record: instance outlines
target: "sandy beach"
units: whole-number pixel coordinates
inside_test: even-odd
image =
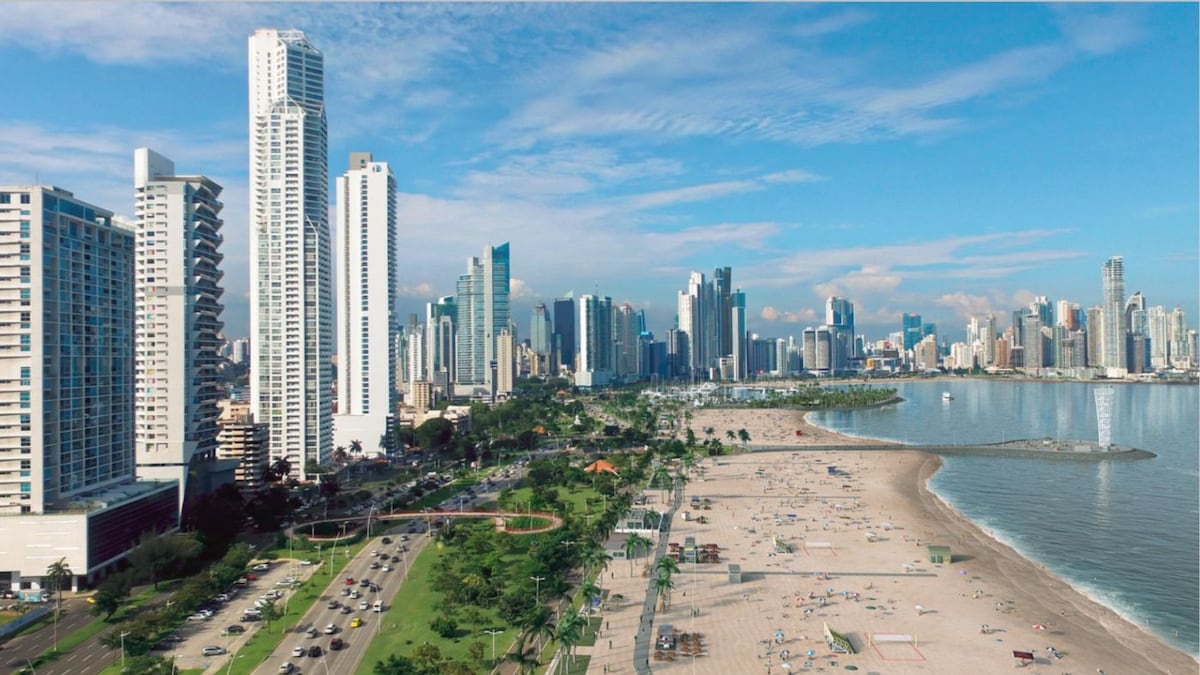
[[[669,542],[682,545],[687,536],[719,550],[719,563],[681,563],[669,606],[643,617],[653,559],[613,560],[601,585],[610,591],[603,632],[595,646],[578,649],[593,656],[589,672],[632,673],[635,638],[641,629],[656,637],[664,624],[674,627],[675,649],[650,649],[651,672],[760,673],[860,671],[866,673],[979,673],[1008,672],[1096,674],[1200,673],[1196,661],[1091,600],[987,534],[931,494],[924,485],[941,463],[937,456],[914,451],[855,451],[854,445],[880,445],[876,441],[846,437],[807,425],[798,411],[701,409],[694,411],[691,426],[702,440],[705,426],[724,440],[726,430],[747,429],[752,445],[788,446],[783,450],[704,459],[685,486],[683,505],[673,517]],[[858,654],[834,654],[823,637],[823,623],[849,639]],[[950,564],[930,563],[927,545],[949,545],[954,556]],[[1013,650],[1033,652],[1037,660],[1023,663],[1013,657]],[[742,583],[730,581],[728,564],[741,565]],[[650,502],[663,511],[665,493],[649,491]],[[828,445],[846,446],[835,451],[811,448]],[[709,506],[691,506],[693,496]]]

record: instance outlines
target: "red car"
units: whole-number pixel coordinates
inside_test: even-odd
[[[255,574],[251,573],[246,573],[245,578],[249,581],[254,581],[258,578]]]
[[[345,585],[349,586],[354,584],[355,583],[355,579],[351,577],[347,577],[345,581]]]

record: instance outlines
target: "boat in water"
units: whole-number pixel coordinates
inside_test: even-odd
[[[953,400],[953,398],[950,393],[949,391],[944,391],[942,394],[942,400],[945,401],[949,401]]]

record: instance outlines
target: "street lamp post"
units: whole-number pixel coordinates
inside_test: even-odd
[[[531,576],[530,579],[535,581],[535,601],[540,607],[540,582],[546,579],[545,577],[537,576]]]
[[[121,632],[119,636],[120,636],[121,646],[121,669],[123,673],[125,670],[125,655],[124,638],[132,633],[126,632]]]
[[[496,635],[503,633],[505,631],[502,629],[489,629],[482,632],[491,635],[492,641],[491,657],[492,661],[495,661],[496,657],[495,651],[496,649],[495,643]]]

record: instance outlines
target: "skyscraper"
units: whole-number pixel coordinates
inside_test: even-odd
[[[556,355],[559,365],[572,372],[576,369],[575,361],[577,353],[576,338],[576,325],[575,316],[577,311],[574,299],[569,295],[564,298],[555,300],[553,304],[553,343],[552,348]]]
[[[457,373],[455,362],[457,343],[457,305],[454,296],[444,296],[435,303],[427,303],[426,332],[427,336],[425,351],[427,361],[426,374],[435,387],[445,392]]]
[[[492,386],[492,364],[496,359],[496,339],[500,331],[509,327],[509,286],[510,282],[509,257],[509,243],[497,247],[486,247],[482,258],[471,258],[468,262],[468,272],[459,277],[457,288],[458,320],[457,333],[457,383],[461,385]]]
[[[733,343],[731,320],[732,270],[730,266],[715,268],[712,281],[712,290],[714,329],[712,337],[713,347],[713,358],[732,355],[732,341]]]
[[[250,209],[251,345],[251,406],[257,421],[269,425],[272,460],[287,459],[293,474],[306,479],[308,462],[325,463],[332,445],[332,363],[334,336],[327,174],[327,126],[324,102],[323,56],[299,30],[260,29],[249,38]]]
[[[1126,350],[1126,335],[1127,331],[1125,323],[1123,258],[1119,256],[1109,257],[1102,267],[1103,297],[1102,330],[1102,342],[1103,358],[1101,363],[1112,375],[1121,376],[1127,365]]]
[[[835,296],[827,298],[826,307],[826,323],[831,329],[832,338],[835,342],[832,366],[834,370],[842,370],[848,367],[849,359],[855,356],[855,343],[854,312],[853,303],[847,299]]]
[[[37,587],[48,563],[64,558],[76,578],[89,576],[123,556],[145,531],[156,535],[179,525],[179,485],[175,482],[134,482],[136,437],[134,420],[135,358],[135,237],[132,228],[118,223],[110,212],[82,201],[64,189],[48,186],[0,186],[0,375],[7,402],[0,413],[0,515],[0,571],[14,589]]]
[[[181,511],[188,494],[188,475],[192,463],[217,458],[220,410],[216,401],[223,397],[219,374],[222,320],[221,253],[220,185],[203,176],[176,176],[172,161],[147,148],[139,148],[134,155],[136,230],[135,420],[137,475],[143,479],[179,481]]]
[[[921,316],[917,314],[908,313],[903,315],[902,320],[903,344],[905,350],[912,350],[920,340],[924,337]]]
[[[733,380],[740,381],[746,379],[748,372],[747,334],[746,325],[745,294],[740,289],[730,295],[731,354],[733,361]]]
[[[551,335],[552,324],[546,305],[542,303],[537,303],[532,310],[530,329],[530,348],[532,353],[531,374],[545,375],[550,365],[552,340]]]
[[[603,386],[610,382],[614,373],[614,350],[612,329],[613,328],[611,298],[589,295],[582,295],[578,300],[578,341],[579,349],[578,368],[575,374],[575,381],[578,386]]]
[[[371,153],[351,153],[347,172],[336,179],[337,204],[336,253],[338,262],[336,283],[338,372],[337,377],[338,412],[334,417],[334,446],[349,447],[354,440],[373,450],[379,439],[388,432],[396,401],[396,352],[392,347],[398,331],[398,318],[395,311],[398,287],[398,236],[396,214],[396,181],[387,163],[374,161]],[[420,336],[414,329],[411,336],[419,353],[409,361],[409,382],[424,375]]]

